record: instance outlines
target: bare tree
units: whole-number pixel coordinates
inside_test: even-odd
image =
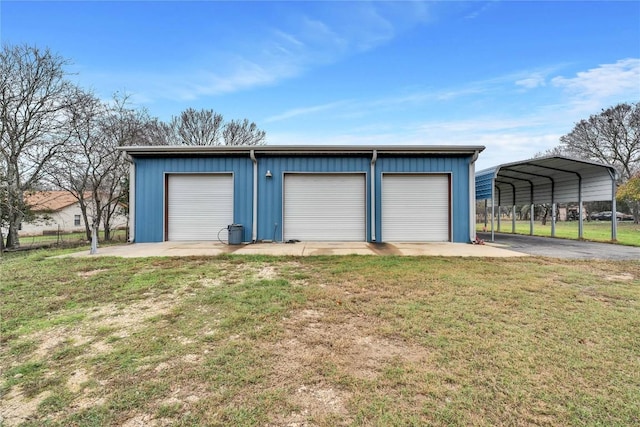
[[[71,101],[64,112],[68,116],[69,138],[65,147],[54,156],[50,165],[47,169],[49,180],[58,187],[69,192],[77,199],[83,217],[87,239],[92,240],[92,228],[98,218],[94,206],[93,193],[95,169],[103,162],[102,138],[99,127],[102,117],[105,113],[105,106],[92,94],[76,88]]]
[[[196,110],[192,108],[188,108],[177,117],[173,117],[170,123],[170,127],[173,132],[172,138],[180,145],[205,146],[213,146],[220,145],[222,130],[223,116],[211,110]]]
[[[129,95],[116,93],[101,126],[101,132],[104,138],[104,145],[106,149],[105,155],[108,167],[104,167],[100,188],[100,193],[103,199],[101,215],[102,217],[105,240],[111,240],[111,221],[116,212],[121,209],[121,203],[124,199],[128,199],[128,164],[125,160],[123,152],[117,148],[124,146],[141,145],[145,139],[152,120],[148,116],[145,110],[139,110],[129,107]]]
[[[67,104],[67,98],[71,85],[66,79],[67,74],[64,69],[68,62],[61,57],[52,53],[48,49],[42,50],[35,47],[24,45],[17,46],[3,45],[0,54],[0,152],[6,181],[2,186],[6,196],[6,204],[8,223],[7,247],[19,247],[18,230],[25,213],[24,191],[33,187],[41,177],[45,166],[64,144],[66,139],[66,130],[65,117],[61,112]]]
[[[216,113],[212,110],[197,110],[189,108],[176,117],[174,116],[168,124],[155,120],[151,123],[147,133],[147,138],[159,145],[181,145],[204,146],[235,145],[261,145],[265,143],[265,132],[259,129],[256,124],[247,120],[235,120],[225,123],[221,114]]]
[[[636,171],[640,170],[640,103],[630,104],[623,103],[607,109],[596,115],[591,115],[588,119],[579,121],[570,133],[560,138],[561,144],[559,148],[565,153],[576,157],[605,163],[614,166],[621,172],[623,181],[628,180]]]
[[[7,180],[5,175],[6,167],[4,164],[3,157],[0,156],[0,258],[4,251],[4,246],[5,246],[3,233],[2,230],[8,223],[8,208],[6,198],[7,193],[6,188],[6,184]]]
[[[92,241],[92,251],[98,239],[97,232],[102,224],[105,240],[111,240],[112,219],[118,210],[124,192],[129,190],[124,184],[128,175],[128,167],[122,153],[118,148],[125,145],[139,145],[138,139],[143,137],[148,120],[145,110],[140,111],[127,107],[129,96],[116,93],[111,104],[105,104],[92,94],[78,89],[65,112],[69,115],[69,125],[71,136],[65,148],[58,153],[48,170],[50,181],[60,188],[68,191],[78,200],[84,220],[87,239]]]
[[[156,118],[150,118],[145,121],[141,133],[135,143],[139,145],[175,145],[177,144],[173,129],[171,125]]]
[[[250,123],[246,118],[242,121],[233,120],[225,125],[223,132],[224,145],[231,146],[258,145],[264,145],[265,143],[266,133],[258,128],[256,124],[252,122]]]
[[[571,132],[560,139],[561,144],[558,148],[562,153],[576,157],[605,163],[615,167],[621,173],[620,182],[624,184],[636,173],[640,172],[640,102],[633,104],[622,103],[601,112],[577,123]],[[640,219],[640,202],[630,203],[634,216],[636,224]]]

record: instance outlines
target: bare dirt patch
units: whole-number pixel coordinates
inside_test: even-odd
[[[270,345],[270,352],[275,355],[271,380],[275,386],[289,389],[291,401],[300,409],[281,420],[281,425],[304,426],[317,417],[337,416],[341,420],[348,416],[347,405],[352,394],[348,391],[332,384],[326,384],[326,375],[317,371],[320,366],[335,367],[339,375],[350,377],[356,380],[373,380],[379,377],[391,363],[420,363],[429,357],[428,351],[400,340],[387,339],[376,334],[376,320],[343,312],[338,316],[311,309],[303,309],[284,321],[285,335],[283,339]]]
[[[83,397],[78,399],[74,400],[70,407],[74,410],[80,411],[88,409],[97,407],[105,404],[107,400],[103,397],[92,397],[94,398],[87,397]]]
[[[271,265],[267,265],[257,271],[257,277],[260,279],[273,279],[277,277],[278,276],[278,272],[276,268],[275,267]]]
[[[113,347],[104,340],[96,339],[95,331],[104,328],[112,331],[111,335],[122,337],[129,336],[144,327],[145,321],[152,317],[169,313],[175,305],[175,298],[182,290],[178,290],[171,294],[164,294],[124,305],[106,304],[96,308],[87,313],[87,317],[75,325],[59,326],[36,332],[20,338],[40,343],[38,347],[25,358],[35,360],[48,360],[57,350],[67,346],[78,346],[90,343],[79,358],[83,360],[113,351]],[[52,393],[43,393],[33,398],[23,396],[21,387],[14,385],[0,401],[0,413],[2,417],[2,425],[17,425],[34,415],[39,404]],[[92,373],[81,367],[70,373],[65,386],[70,392],[81,395],[71,403],[71,407],[80,408],[90,407],[105,401],[105,397],[91,398],[81,394],[83,386],[92,380]],[[145,417],[129,420],[130,425],[151,425]],[[185,355],[183,362],[193,364],[200,360],[196,355]],[[82,274],[92,275],[105,270],[93,270]],[[158,373],[163,367],[161,363],[156,369]]]
[[[94,270],[93,270],[77,272],[78,277],[88,278],[104,272],[109,271],[109,269],[96,269]]]
[[[88,381],[90,377],[86,370],[82,369],[77,369],[79,370],[74,371],[71,375],[67,381],[66,385],[69,390],[73,393],[79,392],[84,384]]]
[[[52,394],[51,391],[45,391],[32,398],[25,397],[20,389],[14,387],[5,395],[0,400],[0,425],[12,426],[16,426],[26,421],[35,414],[40,403]]]
[[[167,314],[173,307],[175,303],[173,299],[167,296],[158,297],[131,303],[126,306],[119,306],[115,304],[107,304],[94,311],[88,320],[92,329],[96,327],[107,327],[127,332],[125,336],[141,327],[145,320],[158,315]]]
[[[222,279],[218,278],[210,278],[206,277],[199,280],[198,283],[202,286],[206,288],[212,288],[221,286],[223,283]]]
[[[171,424],[170,420],[160,420],[149,414],[140,414],[142,415],[137,415],[129,419],[122,424],[122,427],[155,427],[166,426]]]
[[[605,280],[610,281],[618,282],[621,281],[625,282],[634,280],[634,276],[632,274],[626,273],[625,274],[613,275],[609,275],[605,277]]]
[[[69,330],[66,328],[55,328],[47,331],[35,333],[27,337],[28,340],[32,340],[40,343],[33,354],[36,358],[40,359],[45,357],[51,353],[54,349],[62,344],[69,339]]]

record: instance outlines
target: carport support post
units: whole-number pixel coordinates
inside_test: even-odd
[[[608,170],[612,180],[612,212],[611,235],[611,240],[616,242],[617,238],[617,215],[616,192],[616,171],[610,169]]]
[[[551,220],[552,220],[551,227],[551,237],[555,237],[556,225],[556,213],[555,192],[555,182],[552,178],[551,183],[551,207],[552,211]]]
[[[501,193],[500,188],[497,188],[498,192],[498,204],[497,229],[499,233],[501,230]]]
[[[583,212],[582,189],[582,178],[579,174],[578,177],[578,199],[579,221],[579,239],[582,240],[583,238]]]
[[[534,232],[534,220],[535,210],[535,206],[532,202],[530,205],[530,235],[533,236]]]
[[[512,234],[516,234],[516,194],[515,185],[511,184],[512,188],[512,194],[513,198],[512,200],[513,204],[512,209]]]
[[[611,240],[613,241],[617,240],[617,208],[615,195],[612,199],[612,217],[611,236]]]
[[[485,199],[484,202],[484,231],[486,231],[486,228],[488,224],[488,206],[487,199]]]
[[[495,214],[495,210],[494,206],[495,202],[495,181],[492,186],[491,197],[491,241],[494,242],[495,240],[494,220]]]
[[[530,180],[530,235],[532,236],[534,233],[534,216],[535,212],[534,199],[534,193],[533,184]]]

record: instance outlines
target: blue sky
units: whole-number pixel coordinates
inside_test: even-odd
[[[575,122],[619,102],[640,102],[640,2],[636,1],[494,1],[486,2],[354,1],[283,2],[261,1],[90,1],[1,1],[0,6],[0,38],[11,44],[26,43],[49,48],[72,62],[68,69],[79,84],[106,99],[116,90],[131,93],[137,106],[146,107],[151,115],[167,120],[189,107],[213,109],[228,119],[248,118],[267,132],[268,144],[388,144],[485,145],[487,149],[478,160],[478,168],[524,159],[559,144],[559,137],[571,130]]]

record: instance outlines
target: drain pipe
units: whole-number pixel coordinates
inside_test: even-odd
[[[377,150],[373,150],[371,162],[370,177],[371,197],[370,195],[371,203],[371,238],[372,242],[376,242],[376,214],[375,216],[376,208],[376,202],[375,179],[376,178],[375,171],[375,164],[377,160]]]
[[[475,227],[476,217],[476,203],[475,196],[476,198],[475,185],[475,163],[479,156],[479,152],[475,151],[473,155],[469,164],[469,197],[470,195],[469,204],[469,217],[470,225],[469,223],[470,239],[471,243],[476,243],[476,231]],[[493,185],[493,178],[492,180],[492,187]],[[492,228],[492,234],[493,232],[493,226]],[[493,189],[492,192],[493,195]],[[493,198],[492,201],[493,204]]]
[[[252,148],[250,151],[250,157],[253,163],[253,202],[252,225],[252,243],[256,243],[257,239],[257,222],[258,184],[258,167],[257,160],[255,156],[255,152]]]

